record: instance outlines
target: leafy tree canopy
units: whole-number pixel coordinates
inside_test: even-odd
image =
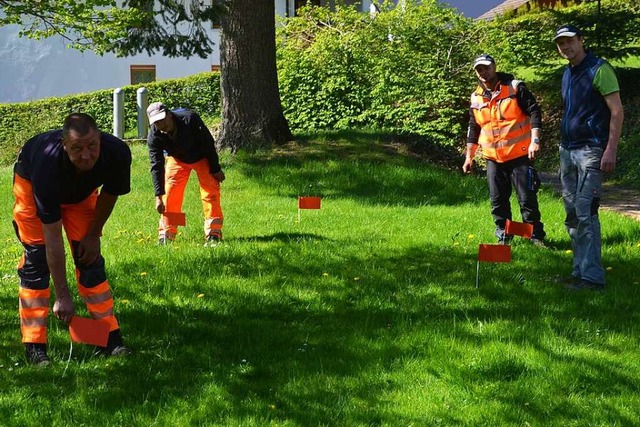
[[[559,26],[569,23],[579,26],[586,37],[588,47],[598,55],[610,60],[620,59],[640,54],[640,3],[636,1],[622,0],[603,0],[599,10],[597,2],[585,2],[571,7],[539,10],[517,16],[507,15],[490,22],[482,22],[478,24],[485,30],[481,45],[501,60],[501,64],[512,66],[554,66],[559,58],[553,39],[554,30]]]
[[[126,0],[122,1],[110,0],[28,0],[24,1],[0,0],[0,26],[14,24],[22,26],[21,35],[36,39],[41,39],[56,35],[63,37],[71,47],[81,50],[91,50],[99,54],[111,52],[119,56],[129,56],[143,52],[150,54],[158,52],[170,57],[189,57],[194,56],[207,57],[212,51],[213,43],[208,36],[206,29],[214,19],[218,19],[224,12],[224,2],[218,1],[208,6],[198,0]]]

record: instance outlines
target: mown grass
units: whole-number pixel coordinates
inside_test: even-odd
[[[640,375],[637,265],[640,254],[640,224],[629,219],[603,211],[604,261],[609,270],[607,293],[568,293],[552,282],[555,276],[569,273],[570,261],[561,204],[549,188],[539,194],[551,249],[542,249],[516,239],[511,264],[481,264],[479,288],[475,289],[477,244],[494,241],[484,178],[464,175],[430,164],[406,149],[370,133],[302,136],[298,142],[270,151],[223,157],[227,179],[222,188],[226,241],[217,248],[204,248],[197,191],[193,176],[185,202],[187,224],[172,247],[156,247],[156,222],[145,146],[134,145],[133,192],[121,198],[105,231],[103,250],[122,328],[133,355],[122,359],[95,359],[87,346],[75,345],[68,367],[69,341],[65,326],[50,320],[50,352],[56,362],[46,370],[25,366],[19,334],[15,265],[21,251],[10,226],[11,170],[1,169],[0,290],[0,424],[20,426],[53,425],[121,425],[125,426],[207,425],[251,426],[364,425],[640,425]],[[297,195],[322,195],[322,210],[302,211],[298,222]]]

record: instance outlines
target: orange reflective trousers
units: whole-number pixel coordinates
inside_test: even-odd
[[[165,162],[165,194],[163,198],[166,212],[178,213],[182,211],[185,189],[192,170],[196,172],[199,183],[204,219],[204,236],[221,233],[223,222],[223,215],[220,203],[220,183],[211,175],[208,159],[203,159],[191,165],[180,161],[171,156],[167,156]],[[166,237],[173,240],[177,233],[177,227],[170,224],[165,224],[161,215],[159,223],[159,237]]]
[[[13,192],[15,197],[13,213],[14,225],[18,237],[24,248],[24,252],[18,264],[19,288],[19,312],[21,323],[22,343],[47,343],[47,326],[50,292],[49,286],[50,276],[46,255],[46,250],[41,222],[37,216],[31,182],[14,174]],[[79,241],[86,233],[93,218],[97,195],[97,191],[80,203],[61,206],[63,227],[70,243],[76,268],[76,279],[79,293],[83,299],[92,318],[108,322],[112,331],[120,328],[113,312],[113,300],[109,284],[106,279],[104,258],[100,256],[99,260],[90,265],[79,264],[76,255]]]

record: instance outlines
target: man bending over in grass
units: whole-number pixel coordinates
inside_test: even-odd
[[[49,281],[53,279],[55,291],[54,316],[68,324],[75,312],[66,276],[66,260],[62,232],[63,228],[69,241],[76,269],[77,286],[91,316],[109,324],[110,330],[107,347],[98,348],[99,353],[108,356],[128,354],[129,350],[124,346],[118,322],[114,315],[112,294],[106,278],[105,263],[100,250],[100,239],[103,227],[112,212],[119,195],[127,194],[130,190],[131,153],[129,147],[118,138],[99,131],[93,117],[83,113],[74,113],[65,118],[62,130],[51,131],[32,137],[23,147],[15,164],[13,191],[15,198],[13,213],[13,224],[24,251],[18,267],[19,283],[19,309],[22,337],[28,361],[36,365],[48,365],[50,361],[47,351],[47,328],[50,292]]]
[[[162,103],[156,102],[149,105],[147,112],[151,128],[148,138],[148,144],[151,167],[151,172],[156,200],[155,203],[156,209],[161,215],[159,223],[159,245],[165,245],[172,242],[177,234],[177,228],[174,224],[166,223],[164,212],[177,213],[181,211],[186,186],[192,170],[196,172],[200,187],[200,192],[204,216],[205,246],[214,246],[222,240],[223,215],[220,203],[220,183],[224,181],[225,175],[221,168],[213,137],[197,113],[185,108],[170,110]]]

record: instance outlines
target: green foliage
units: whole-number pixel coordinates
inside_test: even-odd
[[[21,146],[31,137],[38,133],[53,129],[60,128],[65,117],[72,112],[85,112],[95,117],[100,128],[108,132],[113,132],[113,90],[102,90],[85,94],[65,96],[24,103],[0,104],[0,164],[6,165],[14,161]],[[147,89],[149,102],[161,101],[171,108],[188,107],[193,109],[206,119],[210,120],[219,116],[221,107],[219,73],[215,72],[205,72],[190,77],[143,84],[126,86],[122,88],[125,100],[125,129],[133,131],[137,130],[137,91],[141,86]]]
[[[24,1],[0,0],[0,25],[16,24],[22,27],[21,35],[36,39],[59,35],[65,39],[71,47],[81,50],[89,49],[99,54],[111,52],[121,56],[128,56],[143,52],[150,54],[161,51],[164,56],[177,57],[190,57],[196,55],[204,58],[212,53],[213,42],[208,38],[207,28],[213,20],[224,14],[224,2],[218,1],[206,5],[202,2],[174,0],[125,0],[121,2],[113,0],[88,0]]]
[[[71,426],[182,427],[201,426],[286,427],[309,426],[640,426],[640,324],[638,267],[640,223],[603,211],[603,261],[607,270],[607,293],[567,292],[553,282],[554,276],[571,272],[570,242],[564,227],[563,202],[545,186],[540,193],[540,204],[551,247],[543,250],[518,237],[512,242],[512,263],[476,265],[478,243],[495,242],[485,179],[437,168],[383,135],[350,133],[298,138],[300,142],[256,152],[221,153],[227,176],[221,194],[225,218],[225,242],[215,248],[203,248],[202,211],[195,176],[190,179],[183,208],[188,220],[172,246],[156,246],[157,222],[145,145],[133,144],[132,192],[120,198],[104,230],[101,248],[125,341],[134,351],[128,358],[95,358],[91,346],[74,344],[72,354],[66,326],[49,316],[49,353],[54,363],[45,369],[25,366],[18,313],[16,265],[22,250],[10,226],[0,226],[0,414],[0,424],[12,427]],[[3,167],[0,176],[0,218],[11,218],[11,169]],[[297,221],[297,195],[323,195],[322,210],[303,211]],[[78,315],[87,316],[83,301],[71,290]],[[67,275],[73,284],[71,265]]]
[[[601,12],[598,12],[597,2],[583,2],[579,5],[563,8],[534,10],[526,14],[514,15],[509,14],[488,22],[484,21],[476,23],[481,29],[479,41],[484,51],[491,52],[502,67],[533,66],[538,67],[553,66],[557,64],[558,55],[553,39],[554,31],[561,25],[569,23],[576,25],[583,31],[588,45],[597,55],[610,60],[621,59],[640,54],[638,46],[640,39],[640,3],[623,0],[611,0],[602,3]]]
[[[278,67],[283,106],[290,125],[295,129],[343,129],[354,125],[389,129],[395,132],[419,134],[445,145],[451,145],[458,139],[465,119],[466,103],[471,79],[469,64],[474,54],[471,22],[435,1],[407,2],[404,7],[394,7],[388,2],[374,19],[357,12],[351,7],[336,7],[335,13],[324,7],[308,7],[301,10],[299,16],[285,20],[278,34]]]

